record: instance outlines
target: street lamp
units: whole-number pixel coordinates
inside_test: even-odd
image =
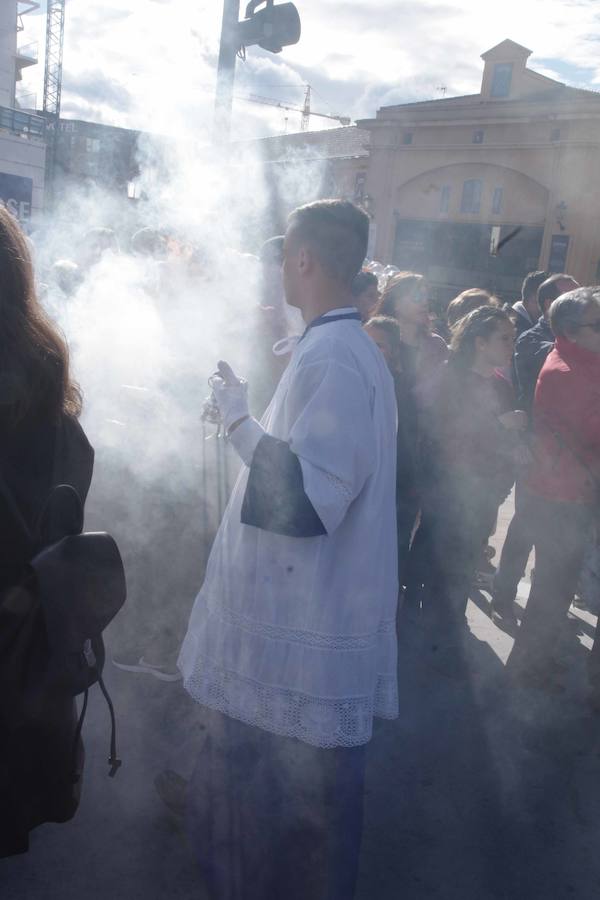
[[[239,21],[240,0],[224,0],[224,5],[221,38],[218,66],[215,106],[215,142],[225,142],[229,139],[236,57],[245,47],[257,45],[270,52],[278,53],[286,46],[298,43],[301,33],[301,24],[298,11],[294,3],[288,2],[275,5],[274,0],[251,0],[247,6],[244,20]]]

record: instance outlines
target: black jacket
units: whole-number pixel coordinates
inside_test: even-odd
[[[521,300],[512,307],[516,314],[515,327],[517,339],[526,331],[532,327],[533,324]]]
[[[524,409],[531,415],[536,385],[539,374],[548,355],[554,344],[555,337],[547,321],[542,316],[533,327],[523,333],[516,341],[514,355],[514,369],[516,377],[516,389],[519,408]]]
[[[58,426],[37,421],[18,433],[3,433],[0,451],[0,857],[27,851],[29,830],[47,821],[62,822],[72,817],[78,805],[80,782],[73,783],[72,768],[76,716],[74,700],[45,686],[45,667],[48,656],[45,623],[27,564],[31,554],[26,532],[35,532],[36,522],[52,487],[59,483],[72,484],[84,502],[91,482],[94,453],[78,422],[65,416]],[[80,773],[83,765],[83,751],[81,744],[77,747]]]

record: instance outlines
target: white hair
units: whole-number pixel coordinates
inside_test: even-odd
[[[591,306],[596,306],[600,309],[600,285],[588,287],[582,287],[561,295],[552,302],[549,313],[551,329],[557,337],[563,336],[567,337],[578,328],[587,309]]]

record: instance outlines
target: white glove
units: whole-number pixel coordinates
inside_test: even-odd
[[[212,389],[225,431],[229,435],[229,439],[243,461],[247,466],[251,465],[255,449],[265,432],[261,425],[249,415],[247,395],[248,385],[244,380],[238,379],[231,368],[226,362],[220,361],[218,365],[218,372],[211,380]],[[230,427],[243,420],[230,434]]]
[[[218,371],[211,379],[210,383],[226,434],[234,423],[249,416],[248,399],[248,386],[247,382],[237,377],[227,362],[222,361],[218,362]]]

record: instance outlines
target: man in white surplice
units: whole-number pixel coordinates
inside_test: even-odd
[[[215,897],[293,897],[349,900],[353,893],[361,832],[365,744],[371,739],[373,716],[392,718],[398,713],[396,670],[397,549],[395,515],[396,408],[393,384],[381,352],[363,330],[349,288],[367,252],[368,218],[346,201],[321,201],[296,210],[290,217],[284,248],[284,283],[287,302],[300,309],[308,326],[260,424],[247,413],[246,387],[223,362],[214,389],[226,432],[245,465],[234,489],[210,557],[204,584],[195,602],[179,662],[186,689],[194,700],[213,711],[207,714],[207,735],[190,788],[190,821],[201,864]]]

